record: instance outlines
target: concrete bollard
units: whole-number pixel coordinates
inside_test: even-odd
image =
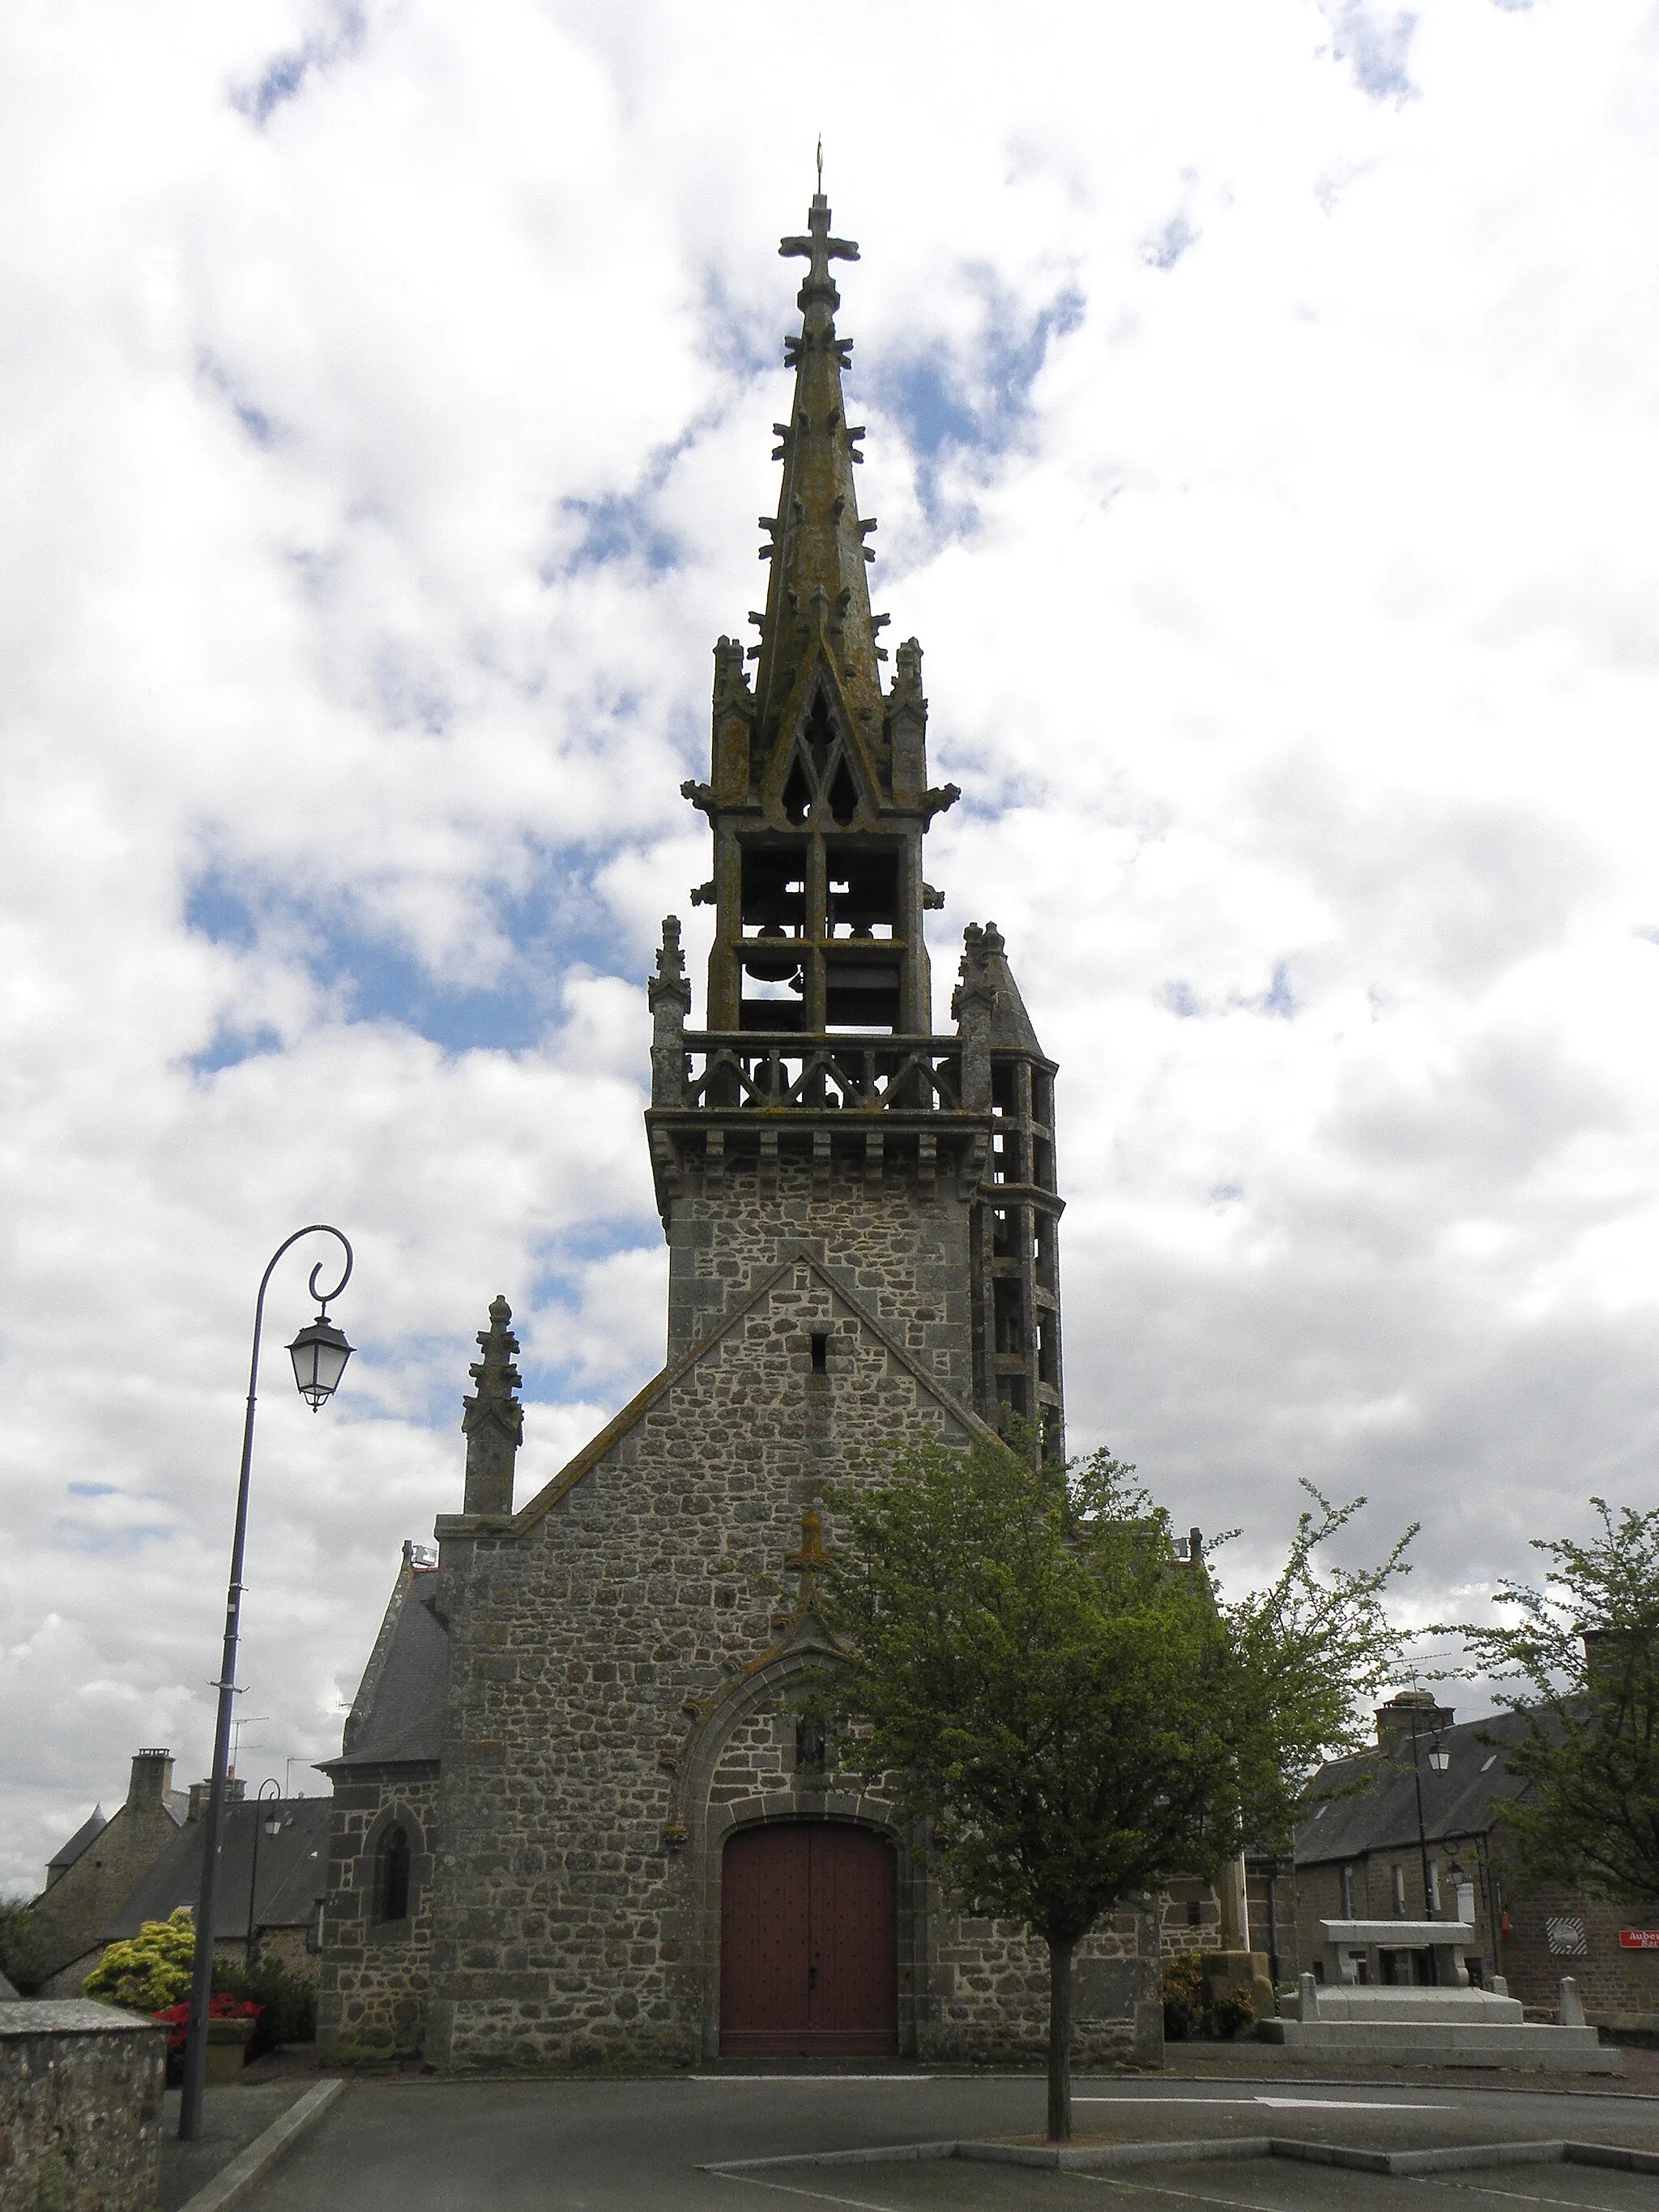
[[[1304,2022],[1316,2021],[1318,2018],[1318,1985],[1315,1976],[1310,1972],[1300,1975],[1298,1987],[1298,2018]]]
[[[1564,1976],[1560,1981],[1558,2021],[1562,2027],[1583,2027],[1587,2023],[1582,2000],[1574,1978]]]

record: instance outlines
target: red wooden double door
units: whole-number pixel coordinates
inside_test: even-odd
[[[723,2055],[884,2056],[896,2054],[896,1880],[893,1846],[871,1830],[826,1822],[790,1822],[738,1831],[726,1845],[722,1874],[720,2048]]]

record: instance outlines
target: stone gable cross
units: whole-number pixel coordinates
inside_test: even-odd
[[[801,1548],[786,1557],[785,1564],[799,1575],[799,1611],[802,1615],[814,1608],[817,1601],[817,1570],[834,1556],[832,1551],[823,1547],[822,1517],[818,1512],[810,1509],[803,1513]]]

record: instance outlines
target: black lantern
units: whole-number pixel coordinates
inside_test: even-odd
[[[325,1310],[313,1322],[301,1330],[288,1348],[294,1366],[296,1386],[314,1413],[331,1395],[338,1383],[353,1350],[342,1331],[328,1321]]]

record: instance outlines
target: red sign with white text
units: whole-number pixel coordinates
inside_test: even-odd
[[[1628,1949],[1659,1951],[1659,1929],[1627,1929],[1620,1930],[1620,1941],[1621,1947]]]

